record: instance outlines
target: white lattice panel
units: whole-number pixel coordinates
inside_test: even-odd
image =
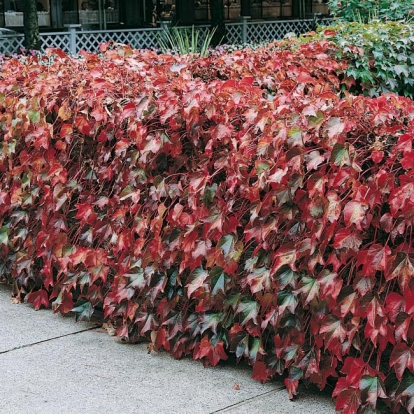
[[[99,51],[99,46],[101,43],[105,43],[110,40],[105,32],[96,32],[92,33],[86,32],[78,32],[77,35],[77,51],[84,50],[88,52],[95,52]]]
[[[227,32],[227,43],[231,44],[235,44],[242,43],[242,25],[240,24],[230,24],[226,26]]]
[[[101,43],[112,42],[130,45],[133,49],[158,48],[158,35],[162,29],[158,28],[152,29],[117,30],[99,31],[77,31],[75,38],[76,43],[72,49],[70,46],[70,36],[69,32],[50,33],[41,33],[42,45],[43,49],[54,47],[59,48],[67,52],[71,50],[85,50],[89,52],[97,52]],[[298,21],[277,21],[247,22],[247,37],[246,41],[250,43],[261,43],[283,38],[288,33],[295,32],[297,35],[314,29],[314,20],[300,20]],[[22,34],[11,35],[7,34],[0,37],[0,53],[9,54],[17,53],[24,47],[24,38]],[[227,44],[241,44],[243,23],[231,23],[226,26],[227,30]],[[199,31],[199,43],[201,44],[209,32],[209,26],[196,26]],[[323,25],[328,24],[333,20],[329,19],[318,20],[318,24]]]
[[[19,34],[15,35],[11,35],[1,35],[0,38],[0,53],[3,54],[9,55],[13,54],[18,53],[24,48],[24,36]]]
[[[284,38],[287,33],[294,33],[298,35],[306,32],[312,30],[314,24],[313,20],[301,20],[299,21],[282,21],[262,22],[248,23],[247,37],[247,41],[253,43],[258,43],[276,40]]]
[[[157,34],[161,29],[150,29],[146,30],[122,31],[91,31],[89,32],[85,31],[77,32],[77,50],[85,50],[91,52],[95,52],[99,50],[99,45],[102,43],[112,42],[131,45],[131,47],[139,49],[157,47],[158,44],[157,39]]]
[[[69,52],[70,41],[69,34],[67,33],[42,33],[41,35],[42,47],[43,49],[50,48],[56,48],[61,49],[66,52]]]

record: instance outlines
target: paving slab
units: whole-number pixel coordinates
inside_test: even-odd
[[[11,302],[11,287],[0,284],[0,353],[31,344],[57,337],[83,331],[94,326],[93,324],[85,322],[75,323],[74,318],[55,314],[50,310],[42,310],[36,311],[29,305],[16,304]]]
[[[250,399],[226,408],[217,412],[217,414],[247,414],[256,413],[291,414],[295,413],[308,414],[322,414],[335,413],[334,404],[330,401],[330,397],[326,392],[322,393],[316,389],[308,390],[303,386],[299,386],[299,390],[298,395],[295,400],[291,401],[288,399],[286,390],[282,389],[274,392],[263,395],[257,398]]]
[[[6,351],[0,354],[0,413],[9,414],[73,414],[190,414],[237,413],[262,414],[307,413],[330,414],[335,413],[334,406],[327,395],[305,392],[294,402],[289,401],[281,380],[262,384],[251,378],[251,368],[243,365],[237,366],[230,364],[204,368],[201,363],[190,359],[176,360],[166,353],[148,353],[146,344],[126,345],[102,330],[85,323],[79,324],[71,318],[65,318],[48,311],[35,311],[28,305],[11,303],[6,290],[2,288],[0,292],[0,343]],[[8,346],[3,346],[3,337],[7,342]]]

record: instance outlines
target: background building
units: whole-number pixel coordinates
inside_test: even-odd
[[[80,24],[86,29],[131,28],[156,26],[160,20],[166,20],[185,25],[188,24],[207,23],[210,18],[209,0],[38,0],[38,15],[39,25],[42,30],[61,28],[68,24]],[[315,13],[328,16],[329,10],[325,0],[224,0],[225,8],[225,16],[228,21],[239,21],[242,14],[258,20],[299,19],[310,17]],[[4,27],[13,28],[23,27],[23,0],[0,0],[0,25]]]

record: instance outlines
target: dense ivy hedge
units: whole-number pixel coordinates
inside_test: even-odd
[[[59,51],[50,51],[53,56],[6,59],[0,74],[0,278],[14,284],[16,295],[38,307],[51,305],[56,312],[75,312],[80,319],[96,315],[115,327],[117,335],[133,342],[144,336],[151,342],[150,348],[164,349],[178,358],[186,354],[213,366],[231,354],[252,364],[254,379],[265,381],[282,374],[291,397],[296,393],[299,380],[316,384],[322,389],[332,381],[338,409],[345,413],[368,412],[411,412],[414,406],[414,311],[414,258],[413,235],[414,205],[414,105],[411,100],[391,94],[377,98],[341,96],[345,66],[331,58],[332,43],[321,41],[302,45],[297,52],[273,47],[237,51],[203,59],[170,56],[103,45],[101,56],[85,53],[81,59],[69,58]]]

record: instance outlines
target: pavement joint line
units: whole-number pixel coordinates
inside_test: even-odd
[[[219,414],[228,412],[228,411],[246,404],[258,398],[260,398],[271,394],[285,389],[287,388],[284,386],[279,386],[279,387],[261,394],[251,397],[237,403],[233,404],[229,406],[210,413],[208,414]]]
[[[15,347],[11,349],[3,351],[0,351],[0,355],[8,353],[17,350],[25,348],[30,347],[62,338],[93,330],[99,329],[101,327],[98,325],[78,331],[55,337],[45,339],[40,341],[22,345],[20,346]]]

